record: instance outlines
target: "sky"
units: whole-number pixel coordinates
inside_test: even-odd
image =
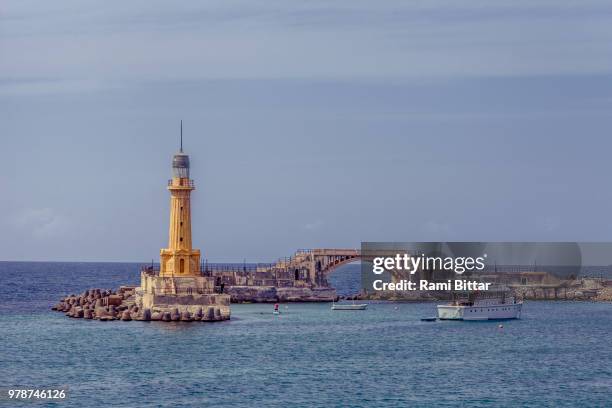
[[[302,248],[325,247],[357,248],[362,241],[612,241],[611,153],[612,149],[612,3],[605,1],[307,1],[52,1],[4,0],[0,10],[0,260],[97,261],[146,261],[157,259],[168,238],[169,195],[166,186],[173,154],[178,150],[179,120],[184,120],[184,148],[191,157],[193,180],[193,242],[210,262],[272,261]]]

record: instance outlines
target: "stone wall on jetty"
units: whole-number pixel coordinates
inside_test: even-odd
[[[612,286],[610,286],[602,289],[594,300],[598,301],[607,302],[612,302]]]
[[[575,279],[557,279],[555,283],[529,283],[525,284],[513,283],[507,284],[507,287],[513,291],[519,298],[526,300],[560,300],[583,301],[612,301],[612,281],[602,278],[589,278],[588,277]],[[355,299],[368,300],[411,301],[440,301],[452,299],[450,292],[422,291],[415,290],[402,292],[396,291],[379,291],[371,293],[361,293],[355,296]]]
[[[517,284],[509,286],[525,299],[532,300],[563,300],[586,301],[612,301],[612,282],[604,278],[592,277],[581,277],[576,279],[560,279],[557,284],[539,285],[535,284],[519,285]]]
[[[197,307],[193,312],[186,308],[174,307],[166,309],[156,308],[152,309],[140,307],[135,303],[135,287],[122,286],[116,291],[108,289],[90,289],[78,295],[72,294],[61,299],[59,303],[52,307],[52,310],[65,313],[68,317],[98,320],[103,321],[119,320],[124,321],[184,321],[188,322],[195,321],[212,322],[226,320],[230,318],[219,306]]]
[[[598,294],[599,290],[593,290],[576,287],[566,287],[558,286],[554,287],[540,286],[520,286],[512,288],[522,299],[531,300],[595,300]]]
[[[225,288],[223,292],[230,295],[232,303],[266,303],[289,302],[330,302],[337,299],[337,295],[335,289],[331,288],[287,287],[263,286],[231,286]]]
[[[159,276],[146,270],[141,273],[141,284],[135,291],[134,303],[141,309],[150,309],[152,313],[158,312],[163,313],[177,309],[184,313],[192,315],[198,314],[200,310],[211,308],[218,311],[225,321],[230,318],[230,295],[215,291],[214,278],[203,276],[184,276],[180,277],[168,276]]]

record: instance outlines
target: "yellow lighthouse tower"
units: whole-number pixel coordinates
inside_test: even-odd
[[[168,248],[160,249],[160,267],[146,266],[141,269],[141,284],[135,291],[135,304],[144,310],[149,308],[152,320],[217,321],[230,319],[230,296],[217,287],[215,277],[202,273],[200,269],[200,250],[192,248],[191,210],[191,193],[195,188],[189,174],[190,168],[189,156],[183,152],[182,141],[182,120],[181,123],[181,138],[180,151],[172,157],[172,179],[167,183],[170,194],[170,215]]]
[[[174,155],[172,163],[172,179],[168,181],[168,189],[171,195],[170,208],[169,239],[168,248],[160,250],[160,276],[171,277],[200,276],[200,250],[192,248],[191,219],[191,192],[195,189],[194,182],[190,178],[190,165],[189,156],[183,152],[182,141],[182,120],[181,122],[181,133],[180,152]]]

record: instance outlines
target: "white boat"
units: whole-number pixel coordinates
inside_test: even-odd
[[[500,292],[486,293],[482,292],[480,293],[472,293],[463,298],[457,298],[451,304],[437,306],[438,319],[443,320],[464,320],[469,321],[490,320],[519,319],[521,314],[522,306],[522,301],[518,301],[514,295],[508,295],[504,292]]]
[[[354,304],[356,303],[350,304],[338,304],[334,302],[332,302],[331,310],[364,310],[367,308],[368,304]]]

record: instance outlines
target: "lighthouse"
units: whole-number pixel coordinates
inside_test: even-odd
[[[190,163],[189,156],[183,152],[182,133],[182,120],[181,123],[181,139],[179,152],[173,156],[172,165],[172,177],[168,182],[168,189],[170,193],[170,212],[168,248],[160,249],[160,276],[171,277],[200,276],[200,249],[192,249],[191,208],[191,193],[195,188],[194,182],[190,178]]]
[[[167,188],[170,194],[170,212],[168,242],[168,247],[160,250],[160,267],[146,266],[141,269],[141,284],[135,291],[135,304],[141,309],[151,311],[151,320],[217,321],[230,319],[230,295],[223,292],[222,286],[218,286],[214,276],[203,275],[200,266],[201,253],[199,249],[194,249],[192,245],[191,194],[195,187],[190,175],[190,158],[183,150],[181,120],[181,139],[179,152],[174,155],[172,161],[172,178],[168,181]]]

